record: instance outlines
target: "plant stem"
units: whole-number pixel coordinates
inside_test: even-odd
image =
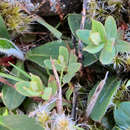
[[[80,29],[84,29],[86,18],[86,14],[87,2],[88,4],[89,0],[83,0],[83,5],[82,14],[82,18],[80,26]],[[83,44],[80,39],[78,42],[78,57],[81,62],[83,58],[82,53]]]
[[[62,114],[63,112],[62,99],[62,90],[60,80],[57,72],[55,66],[54,62],[52,58],[50,58],[50,59],[52,66],[53,71],[56,81],[58,88],[58,97],[56,103],[57,110],[58,114]]]
[[[5,79],[1,77],[0,78],[0,82],[5,84],[15,89],[16,89],[15,85],[14,85],[10,83]]]

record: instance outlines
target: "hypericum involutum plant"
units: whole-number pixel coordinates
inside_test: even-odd
[[[128,53],[130,50],[130,44],[127,42],[120,39],[117,28],[116,23],[116,22],[112,16],[110,16],[106,19],[104,27],[102,23],[93,19],[92,20],[92,29],[90,30],[77,30],[77,32],[76,33],[80,40],[82,40],[85,44],[86,45],[83,49],[83,50],[93,54],[98,53],[100,52],[100,56],[99,59],[102,64],[104,64],[104,65],[113,63],[113,60],[116,55],[120,52],[124,53],[124,52]]]

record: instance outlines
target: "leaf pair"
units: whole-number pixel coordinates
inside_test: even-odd
[[[69,55],[68,49],[62,46],[59,48],[59,55],[57,60],[54,60],[55,64],[56,70],[62,73],[65,72],[67,73],[61,78],[63,82],[63,84],[68,83],[69,83],[72,78],[73,77],[74,77],[76,72],[80,69],[81,64],[77,62],[77,58],[71,51]],[[48,59],[46,60],[44,60],[44,65],[45,63],[46,68],[51,69],[52,69],[51,61]]]
[[[111,16],[110,16],[106,19],[104,27],[102,23],[92,19],[92,29],[90,30],[77,30],[77,32],[76,33],[80,40],[82,40],[87,46],[83,50],[93,54],[97,53],[101,51],[100,56],[100,62],[103,64],[111,64],[113,62],[113,58],[115,57],[118,52],[129,52],[130,48],[130,44],[124,41],[120,40],[119,39],[117,29],[116,23],[113,17]]]

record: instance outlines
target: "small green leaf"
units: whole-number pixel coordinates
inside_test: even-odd
[[[115,126],[111,129],[114,130],[123,130],[119,128],[120,127]]]
[[[100,62],[103,64],[111,64],[113,60],[113,59],[115,56],[115,48],[113,47],[113,43],[110,41],[108,41],[106,45],[105,43],[105,45],[102,51],[101,50],[100,58]]]
[[[5,25],[5,23],[1,15],[0,16],[0,37],[3,38],[7,38],[9,41],[10,37],[8,33],[8,31]]]
[[[0,39],[0,53],[6,54],[6,55],[10,56],[14,56],[18,58],[19,59],[24,60],[24,55],[22,51],[11,41],[7,39],[1,38]]]
[[[48,87],[44,89],[44,92],[42,98],[45,100],[49,100],[51,98],[52,94],[52,88]]]
[[[23,75],[29,79],[31,79],[30,75],[26,72],[20,68],[15,65],[11,63],[8,63],[11,65],[18,71],[23,74]]]
[[[31,75],[31,81],[30,82],[28,81],[24,81],[18,82],[15,84],[16,88],[16,90],[20,93],[25,96],[41,96],[42,91],[43,93],[44,85],[42,83],[41,79],[37,76],[32,74]]]
[[[78,14],[69,14],[68,19],[68,23],[71,31],[74,36],[76,36],[76,32],[79,28],[80,30],[80,25],[82,17],[82,15]],[[85,29],[91,29],[91,22],[87,17],[85,24]]]
[[[93,19],[92,20],[92,32],[98,32],[100,35],[101,39],[103,42],[106,41],[106,34],[105,29],[102,23],[97,21]]]
[[[129,86],[130,86],[130,79],[129,79],[126,84],[126,86],[125,84],[126,88]]]
[[[103,43],[98,45],[98,46],[95,45],[91,43],[89,43],[88,46],[83,49],[83,50],[88,52],[94,54],[100,51],[104,46],[104,44]]]
[[[83,42],[87,44],[88,44],[89,34],[90,36],[90,30],[77,30],[76,33],[79,39]]]
[[[10,115],[8,116],[0,116],[0,124],[5,127],[9,129],[10,130],[44,130],[44,128],[40,125],[41,124],[37,122],[39,121],[37,121],[33,118],[29,118],[28,116],[22,115]]]
[[[73,89],[75,89],[71,86],[70,86],[67,91],[66,93],[66,97],[69,102],[70,100],[70,98],[73,92]]]
[[[7,128],[0,125],[0,130],[11,130]]]
[[[73,63],[77,63],[77,57],[74,53],[73,55],[73,52],[70,52],[69,60],[69,64]]]
[[[61,46],[59,49],[59,56],[63,56],[64,61],[67,66],[68,63],[69,55],[68,51],[66,47]]]
[[[83,51],[83,57],[84,55],[83,61],[83,65],[86,66],[84,67],[89,66],[93,64],[98,61],[98,59],[96,55],[94,54],[89,53],[85,51]]]
[[[129,130],[130,128],[130,102],[124,102],[120,103],[120,105],[116,107],[114,112],[114,116],[116,123],[121,129],[125,130]]]
[[[20,81],[22,82],[18,82],[14,85],[16,86],[16,90],[20,93],[25,96],[31,97],[38,96],[40,97],[42,92],[43,92],[43,90],[41,91],[38,90],[35,81],[34,83],[33,81],[31,85],[30,82],[26,81]],[[34,88],[32,90],[32,87],[36,87]]]
[[[59,47],[61,46],[65,46],[65,43],[64,42],[54,41],[52,42],[50,42],[35,48],[27,52],[26,57],[27,59],[32,61],[43,67],[45,67],[44,62],[45,59],[50,59],[51,56],[53,59],[57,59],[59,54]]]
[[[90,35],[89,40],[90,38],[90,40],[93,44],[98,46],[101,42],[100,34],[97,32],[94,32],[90,33]]]
[[[61,71],[64,66],[57,61],[59,60],[54,60],[55,66],[57,71]],[[44,60],[45,67],[51,70],[52,70],[52,65],[50,60],[48,59],[46,60]]]
[[[57,39],[61,39],[62,33],[60,32],[52,26],[48,24],[45,20],[38,16],[37,16],[35,20],[39,23],[41,24],[49,30]]]
[[[73,77],[74,77],[76,72],[80,69],[81,65],[80,63],[73,63],[69,64],[67,72],[68,73],[64,75],[63,80],[64,85],[65,83],[69,83]]]
[[[117,40],[116,45],[115,43],[115,48],[117,53],[120,52],[124,53],[125,52],[129,53],[130,51],[130,43],[126,42],[127,41]]]
[[[8,86],[9,85],[4,85],[2,89],[2,100],[4,104],[5,104],[7,108],[11,110],[16,108],[24,101],[25,97],[19,93],[14,89],[13,88]],[[13,77],[16,78],[14,77],[19,78],[17,77],[24,79],[25,77],[18,72],[20,71],[17,71],[14,67],[13,70],[10,72],[15,75],[17,75]],[[21,69],[25,70],[24,69],[23,67],[23,63],[22,61],[18,61],[16,65]],[[11,83],[14,84],[17,82],[14,80],[7,80]],[[10,75],[7,75],[7,78],[10,78]],[[22,81],[24,80],[19,80]]]
[[[33,74],[29,74],[31,75],[31,80],[30,85],[31,83],[31,82],[35,82],[37,87],[34,87],[34,88],[38,88],[36,89],[40,91],[41,90],[42,92],[43,88],[43,84],[40,78],[37,76]],[[33,88],[32,86],[32,90]]]
[[[68,72],[70,73],[65,74],[63,78],[63,83],[65,84],[70,82],[71,80],[75,75],[75,73],[74,73]]]
[[[70,63],[68,67],[68,72],[73,73],[75,73],[80,69],[81,65],[80,63]]]
[[[6,85],[4,85],[2,89],[2,100],[4,104],[5,104],[8,109],[12,110],[16,108],[22,103],[25,98],[24,96],[20,94],[14,89],[13,88]]]
[[[117,29],[116,22],[112,16],[110,16],[106,19],[105,24],[105,29],[107,36],[108,40],[110,39],[114,39],[112,38],[116,39],[117,37]]]
[[[15,76],[13,76],[9,74],[1,73],[0,71],[0,76],[6,78],[16,81],[23,81],[23,79],[21,79]]]

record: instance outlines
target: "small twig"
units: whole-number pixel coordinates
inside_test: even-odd
[[[85,24],[86,20],[86,11],[88,0],[83,0],[83,5],[82,14],[82,18],[80,26],[80,29],[84,29]],[[81,62],[83,58],[82,54],[82,50],[83,44],[80,39],[78,42],[78,57]]]
[[[10,83],[5,79],[1,77],[0,78],[0,82],[5,84],[15,89],[16,89],[15,85],[14,85]]]
[[[62,99],[62,90],[60,80],[57,72],[55,66],[54,62],[51,57],[50,59],[52,66],[53,71],[56,81],[58,88],[58,96],[56,104],[58,114],[62,114],[63,112]]]
[[[90,100],[90,102],[87,107],[86,112],[86,114],[87,120],[90,115],[94,107],[94,105],[95,105],[99,95],[101,92],[106,82],[106,80],[108,76],[108,73],[110,72],[107,72],[104,79],[101,81],[100,82],[95,91],[93,95]]]

